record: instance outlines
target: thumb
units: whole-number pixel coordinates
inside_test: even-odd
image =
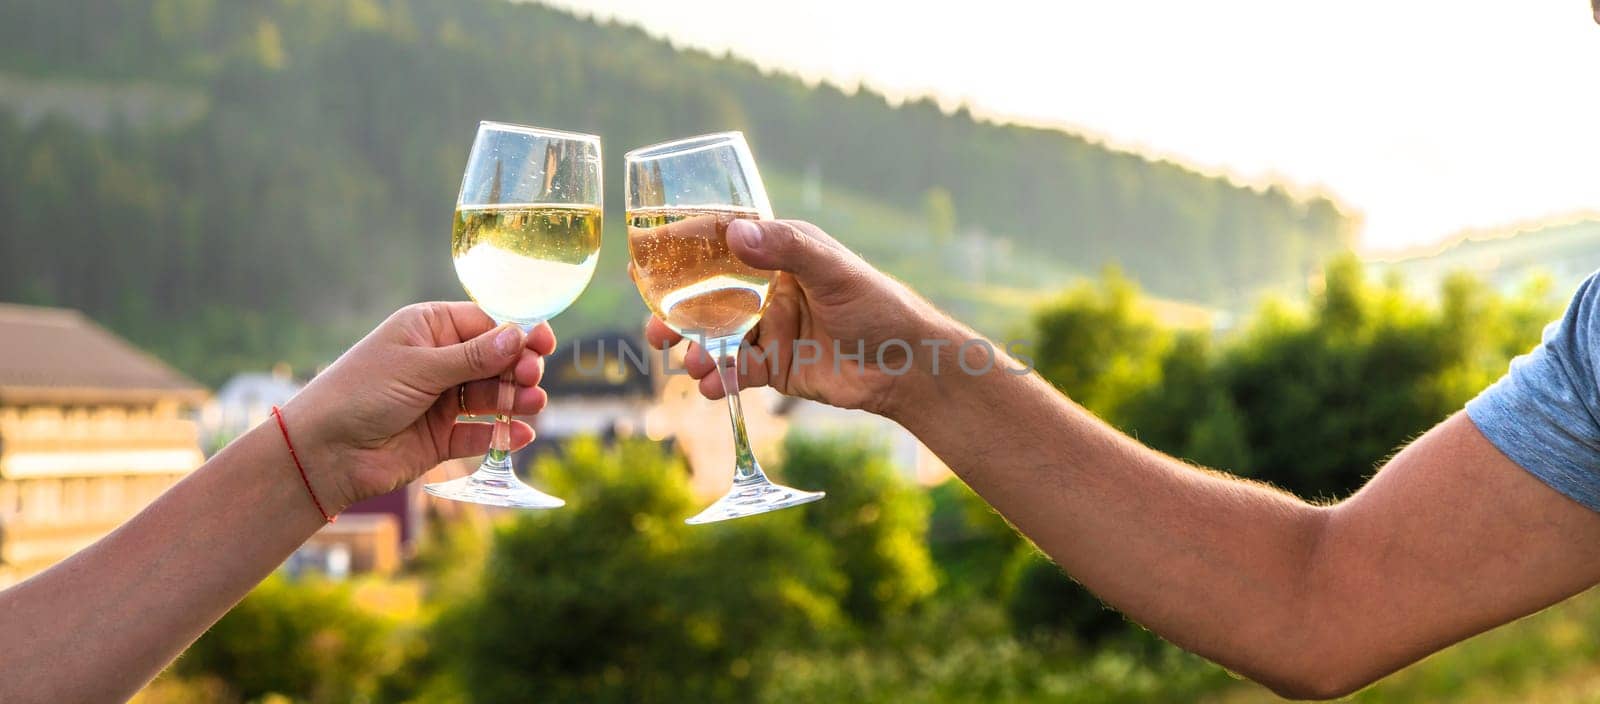
[[[806,289],[839,292],[851,288],[860,277],[852,254],[835,243],[783,221],[757,221],[737,219],[728,225],[727,237],[730,248],[744,263],[760,269],[785,271],[794,275],[798,283]]]
[[[506,323],[464,342],[434,349],[427,359],[425,374],[430,382],[442,389],[466,382],[498,375],[519,358],[524,341],[524,333],[517,325]]]

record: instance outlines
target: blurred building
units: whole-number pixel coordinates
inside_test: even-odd
[[[409,554],[409,545],[402,536],[403,527],[411,525],[409,518],[409,504],[421,491],[410,488],[416,484],[370,501],[399,504],[402,508],[398,512],[383,508],[353,506],[338,516],[338,520],[323,527],[296,550],[285,564],[285,569],[291,573],[316,572],[334,579],[342,579],[352,574],[370,573],[384,575],[395,573]]]
[[[782,436],[792,432],[818,436],[841,436],[864,439],[875,444],[885,452],[890,463],[906,480],[922,486],[933,486],[954,476],[948,466],[912,434],[894,421],[860,410],[845,409],[794,397],[781,397],[776,410],[781,424],[778,431]]]
[[[11,584],[45,568],[88,545],[136,513],[203,461],[196,426],[188,415],[208,395],[202,387],[72,310],[0,304],[0,586]]]
[[[733,454],[732,435],[725,400],[709,401],[697,393],[697,382],[683,371],[684,345],[664,352],[650,349],[637,331],[609,331],[572,341],[547,360],[545,377],[541,384],[551,399],[545,411],[530,419],[539,435],[523,461],[545,452],[558,452],[561,445],[575,436],[592,436],[607,440],[639,436],[668,445],[683,454],[690,471],[691,490],[699,497],[717,497],[726,491],[731,475]],[[747,390],[741,397],[754,452],[763,462],[775,462],[786,425],[778,416],[785,398],[767,388]]]
[[[237,374],[224,383],[200,411],[200,424],[203,444],[207,452],[215,452],[228,442],[269,418],[273,405],[281,406],[302,388],[303,384],[295,379],[288,365],[279,364],[269,372],[249,372]]]
[[[674,443],[683,455],[691,473],[690,481],[692,493],[704,499],[715,499],[728,490],[732,477],[734,457],[733,434],[726,400],[707,400],[699,393],[697,381],[683,372],[683,345],[670,351],[670,363],[675,373],[658,374],[659,392],[647,416],[644,432],[653,440]],[[752,451],[760,463],[769,467],[778,461],[786,424],[780,416],[786,398],[766,387],[742,390],[740,398]]]
[[[528,420],[537,430],[535,453],[552,448],[573,437],[584,435],[609,439],[643,433],[646,414],[657,397],[659,376],[652,371],[660,362],[660,353],[649,349],[637,333],[607,331],[578,339],[563,345],[546,362],[546,370],[540,385],[546,390],[550,401],[545,411]]]
[[[446,462],[425,475],[422,481],[415,481],[393,492],[357,502],[340,513],[337,521],[324,526],[297,549],[283,567],[290,573],[316,572],[337,580],[353,574],[393,574],[414,554],[424,522],[429,498],[421,491],[421,484],[441,480],[442,474],[458,463]],[[445,512],[455,511],[458,502],[439,502],[453,504]]]
[[[844,409],[780,394],[767,386],[743,390],[740,398],[753,454],[768,468],[780,463],[782,441],[792,432],[821,436],[844,436],[864,438],[879,445],[904,478],[922,485],[938,484],[951,476],[948,468],[910,433],[893,421],[862,411]],[[685,347],[680,345],[664,354],[653,352],[652,378],[657,392],[645,416],[644,433],[653,440],[673,443],[684,456],[691,471],[691,490],[700,498],[716,498],[726,492],[731,481],[734,457],[732,432],[726,400],[708,400],[699,393],[698,382],[682,371]]]

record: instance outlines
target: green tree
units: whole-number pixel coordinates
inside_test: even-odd
[[[350,586],[311,579],[294,581],[275,574],[259,585],[190,647],[174,667],[179,676],[220,682],[236,697],[253,701],[272,694],[288,696],[300,701],[332,704],[359,700],[374,694],[383,676],[398,666],[394,625],[386,618],[366,611],[354,602]]]
[[[793,434],[785,441],[782,471],[785,478],[801,486],[826,487],[828,497],[805,512],[805,525],[832,548],[834,563],[848,582],[842,604],[846,613],[861,624],[876,625],[926,600],[937,588],[937,577],[927,548],[929,501],[922,491],[900,478],[884,452],[863,438],[810,438]]]
[[[693,507],[682,465],[647,442],[628,442],[608,451],[592,440],[569,444],[563,458],[540,461],[541,481],[571,503],[560,511],[523,514],[499,529],[476,594],[446,610],[436,628],[437,651],[444,667],[474,702],[525,701],[532,691],[544,701],[637,702],[741,698],[754,691],[769,649],[819,642],[821,634],[844,623],[838,604],[845,580],[830,566],[829,546],[803,527],[801,511],[779,512],[726,525],[693,528],[682,523]]]
[[[1340,498],[1359,486],[1386,455],[1454,410],[1465,401],[1441,382],[1464,362],[1462,342],[1440,324],[1438,314],[1403,293],[1397,285],[1375,286],[1366,279],[1358,262],[1349,257],[1328,266],[1321,290],[1313,295],[1308,315],[1277,314],[1268,309],[1220,361],[1218,372],[1234,406],[1244,417],[1250,464],[1227,469],[1267,480],[1309,498]]]
[[[928,533],[929,550],[940,573],[940,590],[946,598],[958,600],[997,601],[1002,597],[1003,576],[1014,554],[1027,543],[999,514],[960,480],[951,478],[928,491],[932,504]]]
[[[1016,551],[1004,574],[1007,614],[1016,632],[1021,636],[1046,638],[1066,633],[1086,643],[1096,644],[1112,636],[1127,632],[1129,626],[1121,614],[1109,608],[1084,587],[1064,573],[1061,568],[1029,544],[1025,549]]]
[[[1154,317],[1138,300],[1139,288],[1114,268],[1109,268],[1098,283],[1082,283],[1036,314],[1033,321],[1037,337],[1035,361],[1038,372],[1070,397],[1101,416],[1116,418],[1124,401],[1136,391],[1157,382],[1162,355],[1171,343],[1171,334],[1157,323]]]
[[[958,223],[954,202],[949,191],[941,187],[932,187],[925,192],[923,200],[923,212],[930,233],[936,243],[947,244],[955,237]]]
[[[1039,316],[1041,373],[1123,429],[1156,448],[1199,463],[1262,479],[1310,498],[1337,499],[1358,487],[1387,454],[1462,406],[1466,400],[1504,372],[1509,357],[1531,348],[1543,323],[1558,314],[1545,283],[1534,282],[1516,296],[1501,296],[1467,275],[1446,280],[1437,305],[1430,306],[1405,293],[1398,281],[1372,282],[1354,256],[1331,261],[1303,308],[1278,301],[1265,303],[1242,332],[1215,343],[1198,333],[1179,334],[1170,346],[1145,342],[1162,334],[1151,326],[1132,323],[1133,296],[1079,294]],[[1140,348],[1161,350],[1151,373],[1147,355],[1135,364],[1115,357],[1137,355]]]
[[[1162,358],[1155,382],[1132,392],[1112,421],[1152,447],[1206,466],[1228,468],[1250,467],[1250,448],[1245,434],[1247,419],[1236,406],[1217,370],[1215,353],[1209,332],[1188,331],[1177,335],[1173,345]]]

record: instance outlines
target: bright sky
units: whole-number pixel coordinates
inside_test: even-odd
[[[745,0],[545,0],[585,15],[617,19],[674,41],[850,87],[864,83],[895,98],[933,94],[950,107],[965,100],[981,115],[1025,123],[1059,125],[1093,134],[1109,142],[1248,180],[1271,179],[1330,192],[1365,217],[1364,249],[1378,251],[1430,243],[1467,228],[1488,228],[1600,208],[1600,31],[1585,0],[1355,0],[1316,3],[1290,0],[1101,0],[890,3],[859,0],[758,1]]]

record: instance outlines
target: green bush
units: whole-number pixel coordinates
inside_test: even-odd
[[[804,512],[805,526],[832,549],[834,563],[848,582],[842,606],[849,617],[865,625],[875,625],[924,601],[937,589],[937,576],[927,546],[929,499],[922,491],[899,476],[883,451],[861,438],[811,438],[792,434],[786,441],[782,472],[785,479],[799,486],[825,488],[827,497]]]
[[[899,704],[990,702],[1134,703],[1192,701],[1233,681],[1222,669],[1168,645],[1158,643],[1146,653],[1116,647],[1088,651],[1071,639],[1042,637],[1021,639],[1013,635],[1005,616],[993,601],[933,603],[913,617],[894,618],[865,639],[836,648],[780,653],[756,702],[837,702]]]
[[[831,565],[830,547],[803,526],[804,510],[779,512],[722,525],[691,527],[682,522],[694,509],[682,464],[647,442],[625,442],[611,450],[589,439],[569,444],[564,459],[540,462],[542,482],[571,503],[563,510],[522,514],[499,529],[481,581],[481,591],[441,615],[434,638],[443,664],[474,702],[548,701],[639,702],[748,698],[762,675],[763,652],[776,646],[803,647],[844,623],[838,605],[845,581]]]
[[[1068,290],[1058,301],[1039,310],[1032,321],[1037,340],[1035,366],[1039,373],[1079,403],[1103,417],[1113,417],[1130,395],[1159,381],[1161,357],[1172,344],[1172,333],[1161,326],[1139,298],[1139,288],[1114,268],[1108,268],[1098,284],[1082,283]]]
[[[960,480],[950,479],[928,490],[932,505],[928,531],[929,548],[940,575],[940,591],[943,598],[998,600],[1003,593],[1002,584],[1006,566],[1026,540],[991,507]]]
[[[1060,567],[1030,545],[1017,551],[1005,572],[1004,584],[1006,612],[1016,632],[1025,637],[1047,637],[1069,635],[1091,645],[1128,632],[1131,627],[1121,614],[1108,608],[1094,595],[1062,571]]]
[[[935,506],[930,537],[932,549],[947,585],[942,595],[952,602],[970,605],[1000,604],[1014,633],[1032,643],[1044,639],[1067,638],[1091,645],[1135,632],[1120,614],[1105,607],[1097,597],[1073,580],[1006,522],[997,512],[959,480],[949,480],[931,490]]]
[[[275,574],[263,582],[189,648],[175,665],[175,673],[186,678],[221,681],[233,695],[248,701],[276,694],[307,702],[344,703],[366,699],[379,687],[381,678],[399,664],[391,641],[395,627],[384,617],[365,611],[352,601],[350,585],[310,579],[294,581]]]
[[[1543,324],[1560,313],[1545,284],[1535,282],[1516,297],[1502,297],[1467,275],[1447,279],[1434,306],[1405,293],[1398,281],[1370,282],[1358,260],[1346,256],[1329,264],[1305,308],[1269,301],[1240,332],[1212,342],[1205,333],[1168,334],[1155,324],[1130,283],[1113,273],[1098,287],[1082,287],[1036,315],[1039,371],[1076,400],[1149,445],[1188,460],[1270,482],[1311,499],[1336,499],[1360,486],[1386,454],[1458,409],[1474,394],[1503,373],[1510,357],[1532,347]]]

